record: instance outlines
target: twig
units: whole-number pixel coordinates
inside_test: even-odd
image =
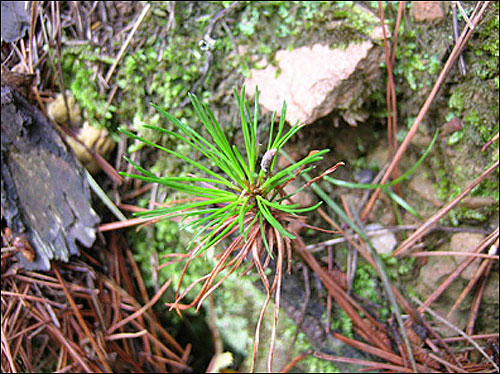
[[[127,221],[127,218],[123,214],[116,206],[107,195],[89,172],[85,169],[83,169],[84,174],[90,187],[99,198],[114,215],[117,218],[121,221]]]
[[[453,27],[455,42],[456,44],[458,41],[459,34],[458,23],[457,14],[456,12],[457,2],[453,0],[452,5]],[[463,54],[460,54],[458,64],[459,70],[461,74],[461,75],[465,76],[466,74],[465,62],[464,59]]]
[[[370,367],[378,370],[383,369],[392,370],[396,372],[403,372],[410,373],[415,372],[410,369],[405,367],[391,364],[386,364],[378,362],[363,360],[354,358],[337,356],[330,355],[323,353],[319,352],[315,352],[312,356],[322,359],[335,362],[340,362]]]
[[[475,273],[468,283],[466,287],[462,291],[449,311],[446,317],[449,318],[452,314],[458,307],[480,278],[486,271],[488,267],[490,267],[492,263],[492,259],[485,259],[481,264],[476,270]]]
[[[453,5],[459,6],[458,7],[459,9],[461,14],[463,17],[469,28],[473,30],[475,27],[475,26],[471,21],[465,12],[460,2],[461,1],[453,1]]]
[[[379,19],[381,24],[383,35],[384,51],[387,73],[386,101],[387,111],[387,131],[389,150],[389,158],[393,157],[397,147],[397,141],[396,137],[397,133],[397,111],[396,96],[393,73],[393,67],[392,56],[390,56],[386,32],[382,2],[378,1],[379,15]],[[397,164],[392,172],[392,177],[395,179],[399,177],[399,170]],[[395,187],[396,193],[401,196],[401,187],[398,183]],[[398,20],[401,18],[399,9],[405,8],[400,2],[398,12]],[[396,47],[396,46],[395,42],[392,47],[394,52]]]
[[[207,28],[207,30],[205,34],[206,35],[210,36],[217,21],[222,18],[230,11],[236,7],[240,2],[241,1],[234,1],[230,6],[222,10],[218,13],[217,12],[216,16],[211,19],[210,23]]]
[[[330,239],[323,242],[307,245],[305,249],[311,252],[315,252],[324,250],[328,246],[342,243],[348,240],[347,238],[353,239],[358,239],[359,235],[356,234],[352,235],[347,235],[346,233],[344,237],[338,238]],[[369,237],[378,235],[387,231],[395,232],[407,230],[415,230],[420,226],[414,225],[400,225],[395,227],[373,228],[366,228],[367,234]],[[463,227],[465,228],[442,226],[436,226],[429,231],[465,232],[471,232],[476,233],[487,234],[490,232],[482,229]],[[425,252],[428,253],[436,253],[434,252]]]
[[[497,333],[492,333],[490,334],[486,334],[470,335],[468,336],[472,339],[482,339],[499,338],[499,334]],[[444,341],[449,342],[457,342],[467,340],[463,337],[451,337],[449,338],[443,338]]]
[[[496,141],[498,141],[499,137],[499,133],[498,132],[486,143],[485,143],[481,150],[482,152],[486,151],[487,148]]]
[[[274,313],[273,324],[271,335],[271,341],[268,356],[267,367],[269,373],[272,373],[272,365],[274,354],[274,349],[276,337],[276,333],[279,314],[280,299],[281,293],[282,274],[283,260],[285,248],[284,240],[287,240],[279,232],[275,227],[274,229],[277,246],[277,260],[275,278],[277,278],[277,285],[275,291]]]
[[[29,49],[28,53],[29,59],[29,73],[33,74],[34,72],[34,67],[33,63],[34,57],[34,53],[36,46],[36,42],[34,42],[34,33],[36,29],[36,24],[38,16],[38,12],[39,4],[38,2],[33,2],[32,5],[31,13],[31,17],[29,33]]]
[[[383,283],[387,293],[388,297],[393,308],[400,328],[401,334],[407,348],[412,367],[416,371],[416,365],[406,330],[402,321],[400,310],[396,300],[397,299],[404,309],[408,310],[408,304],[395,287],[391,285],[383,268],[383,264],[378,256],[376,256],[375,251],[370,243],[369,239],[361,228],[360,223],[356,224],[349,219],[342,209],[335,204],[318,186],[312,185],[316,193],[325,200],[330,207],[340,216],[343,221],[359,234],[366,244],[363,248],[351,240],[349,240],[358,250],[362,255],[377,271]],[[336,225],[325,213],[321,213],[327,221],[332,221],[333,226],[342,232],[341,228]],[[374,341],[377,345],[381,339],[378,335]],[[306,254],[312,256],[308,251],[300,251],[302,255]],[[308,175],[304,175],[305,180],[309,179]],[[321,207],[316,210],[322,212]],[[345,310],[349,314],[348,310],[343,306]],[[363,314],[368,317],[367,313]],[[354,317],[350,317],[355,321]]]
[[[331,295],[327,292],[327,320],[325,332],[328,334],[330,333],[332,305],[332,299]],[[328,270],[329,272],[333,271],[333,251],[331,246],[328,246]]]
[[[367,344],[344,336],[338,333],[333,333],[333,336],[344,343],[355,348],[368,353],[372,355],[377,356],[383,359],[398,365],[403,365],[404,363],[403,358],[391,352],[388,352],[371,346]],[[429,370],[422,364],[417,364],[417,369],[424,373]]]
[[[303,250],[300,242],[296,242],[300,245],[297,245],[299,253],[304,260],[319,277],[328,292],[348,315],[352,319],[354,324],[359,328],[359,332],[362,337],[382,350],[390,349],[381,340],[370,334],[372,330],[369,327],[368,323],[359,316],[355,309],[360,310],[367,318],[372,317],[348,295],[345,292],[340,286],[336,284],[330,276],[319,264],[310,252]]]
[[[1,336],[2,350],[2,354],[5,354],[6,357],[8,362],[9,362],[10,368],[13,373],[16,373],[16,366],[13,359],[10,348],[10,345],[7,340],[7,335],[4,329],[4,325],[2,322],[1,329]],[[3,364],[2,367],[3,369]]]
[[[399,327],[401,336],[403,338],[411,365],[414,372],[418,372],[417,365],[414,356],[413,349],[409,340],[407,331],[402,319],[401,311],[394,292],[393,287],[388,277],[383,264],[365,233],[363,231],[361,220],[356,215],[355,217],[361,231],[359,233],[361,237],[366,243],[366,247],[368,250],[370,255],[374,260],[375,264],[374,268],[377,272],[381,280],[391,305]]]
[[[25,299],[53,305],[61,309],[65,309],[67,306],[64,304],[58,303],[51,300],[45,299],[47,298],[32,295],[22,294],[5,290],[2,290],[2,296],[11,296],[18,297],[22,299]]]
[[[408,255],[408,257],[418,257],[441,256],[458,256],[477,257],[496,260],[498,261],[500,256],[496,255],[492,255],[477,253],[464,252],[452,251],[433,251],[431,252],[416,252]]]
[[[467,373],[466,369],[465,371],[464,369],[452,364],[436,355],[432,353],[429,353],[429,356],[436,361],[440,363],[449,369],[452,369],[460,373]]]
[[[307,266],[301,263],[302,273],[303,271],[304,286],[305,292],[304,299],[301,306],[299,319],[296,325],[296,330],[290,346],[291,348],[294,345],[300,329],[304,320],[311,293],[310,288],[308,270]]]
[[[142,330],[134,333],[120,333],[107,336],[105,338],[106,341],[111,341],[115,340],[124,339],[135,338],[140,337],[147,334],[148,331],[146,330]]]
[[[356,272],[358,255],[358,251],[354,250],[353,246],[348,242],[347,255],[347,269],[346,274],[347,292],[350,296],[352,288]],[[350,219],[353,220],[353,212],[356,212],[352,208],[350,203],[347,200],[343,194],[341,198],[344,210]]]
[[[108,329],[106,333],[111,334],[112,332],[143,314],[145,311],[154,305],[166,290],[172,282],[172,278],[170,278],[160,289],[152,299],[142,307],[135,312],[124,319],[122,319],[119,323],[115,324]]]
[[[271,290],[270,292],[269,282],[265,274],[259,258],[257,252],[257,244],[253,242],[252,249],[252,253],[256,268],[259,274],[266,291],[266,294],[264,302],[260,312],[255,331],[253,354],[250,370],[251,374],[254,370],[255,362],[256,362],[259,345],[260,337],[260,329],[264,316],[268,304],[271,296]],[[272,245],[269,246],[272,248]]]
[[[75,348],[71,343],[73,343],[67,340],[62,331],[55,326],[51,325],[49,325],[49,331],[56,336],[57,339],[66,347],[68,351],[71,355],[82,367],[85,371],[89,373],[93,372],[84,360],[84,359]]]
[[[230,6],[222,10],[215,15],[211,20],[207,28],[202,40],[200,40],[200,45],[206,53],[206,61],[204,66],[202,69],[202,73],[200,77],[193,85],[190,90],[191,93],[194,93],[197,89],[204,81],[207,75],[211,65],[213,59],[213,55],[211,49],[215,43],[215,39],[211,35],[215,25],[218,20],[223,18],[226,14],[237,6],[240,2],[235,0]],[[186,97],[179,105],[178,108],[182,108],[190,102],[190,98]]]
[[[182,355],[184,354],[184,350],[174,338],[163,328],[161,324],[154,319],[150,313],[145,313],[144,315],[151,323],[154,329],[158,329],[165,340],[178,352]],[[114,280],[107,278],[103,278],[103,282],[107,287],[117,291],[124,298],[136,308],[139,309],[140,307],[139,303],[135,299],[129,295],[129,293],[119,286],[118,286]],[[137,322],[135,320],[131,320],[131,323]],[[152,338],[155,336],[151,334]]]
[[[280,373],[286,373],[290,371],[295,365],[304,359],[308,356],[312,354],[312,351],[310,350],[308,351],[303,353],[296,357],[292,359],[292,361],[285,366],[280,370]]]
[[[212,343],[215,350],[214,354],[207,367],[206,370],[207,373],[211,373],[215,372],[213,369],[219,355],[223,354],[223,344],[221,339],[220,334],[215,321],[215,304],[213,295],[210,295],[209,300],[208,320],[208,324],[212,334]]]
[[[107,74],[105,80],[106,83],[108,83],[124,53],[128,46],[132,38],[145,17],[151,6],[148,2],[145,7],[144,7],[133,28],[129,34],[125,42],[119,52],[113,64]]]
[[[473,335],[474,326],[479,310],[480,304],[485,291],[486,285],[489,279],[489,275],[491,271],[493,263],[492,261],[488,261],[488,264],[484,272],[479,286],[474,297],[474,298],[466,329],[466,333],[469,335]]]

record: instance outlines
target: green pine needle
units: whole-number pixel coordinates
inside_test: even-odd
[[[239,94],[235,88],[234,94],[238,107],[241,126],[245,146],[243,152],[229,142],[224,130],[208,107],[199,101],[195,95],[188,94],[196,114],[209,135],[205,137],[155,104],[151,105],[177,128],[177,132],[146,124],[146,128],[164,133],[179,140],[193,151],[202,154],[211,165],[207,166],[194,160],[190,157],[147,140],[124,129],[120,130],[129,137],[168,153],[187,163],[197,170],[199,175],[186,177],[159,177],[126,158],[140,174],[121,173],[122,175],[153,183],[158,183],[198,199],[190,202],[157,209],[136,214],[146,217],[160,217],[164,219],[175,217],[191,218],[183,227],[193,227],[196,231],[191,244],[196,240],[201,252],[216,244],[236,230],[246,242],[251,226],[259,225],[263,242],[270,256],[273,257],[265,233],[268,227],[272,227],[285,237],[295,240],[295,236],[285,229],[282,215],[294,215],[316,209],[320,204],[300,209],[299,204],[286,204],[287,199],[276,197],[284,195],[280,189],[284,184],[312,168],[304,167],[320,160],[328,150],[323,150],[310,154],[301,160],[274,174],[274,167],[279,151],[286,143],[302,126],[296,125],[285,131],[286,103],[284,103],[276,134],[273,114],[267,144],[262,148],[264,153],[270,151],[265,166],[258,166],[258,160],[262,157],[258,134],[259,115],[258,90],[257,88],[252,112],[245,98],[244,86]]]

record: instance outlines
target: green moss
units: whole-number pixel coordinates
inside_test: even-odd
[[[334,363],[326,360],[322,360],[312,356],[309,356],[303,360],[297,367],[303,367],[310,368],[311,373],[342,373],[334,364]]]
[[[433,170],[438,170],[435,175],[436,185],[438,189],[438,197],[444,201],[450,201],[455,197],[474,179],[479,176],[481,172],[498,160],[498,142],[493,143],[487,151],[481,152],[481,147],[499,132],[498,119],[498,98],[499,94],[498,85],[498,61],[499,7],[498,3],[492,3],[489,10],[471,38],[464,53],[467,74],[458,78],[449,88],[448,105],[447,112],[443,111],[447,121],[456,116],[461,120],[463,128],[447,137],[447,144],[446,155],[440,162],[436,157],[433,161],[437,167]],[[474,209],[459,207],[452,210],[447,219],[456,226],[462,222],[485,222],[488,218],[498,207]],[[491,196],[498,200],[498,170],[471,192],[471,196]],[[457,70],[451,73],[458,74]]]
[[[498,132],[498,81],[499,71],[498,67],[499,47],[499,4],[495,2],[477,29],[475,37],[469,44],[466,54],[466,59],[468,74],[453,90],[448,103],[450,109],[463,119],[466,131],[471,135],[479,135],[475,144],[483,143],[491,139],[494,134]]]
[[[131,44],[117,67],[112,79],[119,87],[112,106],[107,107],[108,96],[101,96],[91,64],[110,64],[114,61],[111,57],[101,56],[99,49],[93,51],[90,46],[63,48],[63,65],[66,79],[77,99],[88,112],[91,122],[110,128],[131,123],[138,134],[175,150],[176,141],[164,135],[160,139],[152,132],[143,128],[144,124],[167,126],[149,106],[149,101],[160,105],[177,117],[193,125],[193,113],[189,105],[181,106],[189,92],[200,78],[207,60],[207,52],[200,48],[200,41],[204,38],[208,25],[221,10],[230,6],[233,2],[183,2],[174,4],[175,23],[167,33],[157,32],[166,27],[171,10],[166,3],[152,3],[151,11],[136,33],[135,39],[145,41],[138,50]],[[270,2],[243,2],[230,11],[229,17],[217,22],[211,34],[216,42],[211,50],[212,56],[210,68],[207,75],[195,93],[211,102],[219,100],[220,96],[214,97],[216,86],[233,74],[236,81],[250,74],[250,69],[258,65],[264,56],[270,62],[277,50],[318,42],[334,46],[344,44],[345,40],[363,40],[378,23],[374,15],[351,2],[295,2],[274,1]],[[142,146],[136,143],[129,151],[138,151]],[[222,28],[222,21],[228,26]]]
[[[464,97],[461,91],[457,90],[455,90],[451,95],[449,99],[448,104],[449,108],[455,111],[461,113],[464,109]]]
[[[439,72],[441,68],[441,64],[439,55],[431,53],[422,49],[418,42],[418,37],[419,33],[418,28],[406,31],[404,26],[402,32],[401,39],[396,50],[396,61],[393,72],[396,79],[399,77],[404,79],[412,91],[419,91],[431,87],[434,82],[435,77]]]
[[[116,106],[107,104],[107,98],[99,93],[99,89],[96,77],[92,66],[98,63],[110,64],[114,61],[108,57],[101,56],[99,48],[93,50],[90,45],[85,45],[76,47],[69,47],[62,50],[61,57],[61,65],[63,73],[63,78],[65,83],[65,87],[69,89],[85,113],[86,117],[90,124],[98,128],[102,128],[113,129],[113,125],[112,118],[117,109]]]
[[[481,27],[478,31],[478,42],[474,50],[476,56],[481,57],[479,60],[479,64],[482,68],[475,71],[474,73],[483,80],[494,79],[498,82],[499,33],[499,4],[495,2],[494,4],[491,4],[491,8],[481,23]]]
[[[368,301],[374,305],[378,305],[377,313],[379,321],[385,321],[389,315],[389,310],[385,307],[386,301],[381,297],[382,287],[380,283],[378,274],[372,266],[363,260],[360,260],[357,265],[352,292],[356,295]],[[379,255],[384,264],[385,270],[391,281],[412,280],[412,275],[415,270],[416,258],[408,258],[398,259],[394,258],[389,255]],[[332,327],[340,330],[342,334],[349,337],[353,337],[352,326],[352,321],[343,309],[337,308],[334,312]],[[406,289],[411,290],[411,285],[408,284]]]
[[[473,221],[480,222],[486,222],[492,213],[498,210],[498,206],[496,204],[495,206],[485,207],[474,209],[463,207],[457,207],[452,209],[443,223],[449,221],[452,225],[457,226],[462,222],[469,222]],[[438,175],[441,175],[440,182],[435,185],[437,190],[438,198],[444,201],[450,201],[459,195],[463,191],[463,186],[452,182],[449,172],[443,169],[441,169]],[[497,175],[491,176],[483,181],[475,188],[471,191],[470,196],[487,196],[495,198],[495,200],[499,201],[498,176],[498,171]],[[458,167],[456,171],[465,170],[462,168]],[[463,184],[471,182],[468,180],[463,182]]]
[[[451,146],[456,144],[461,141],[464,137],[465,136],[465,132],[462,128],[461,130],[457,131],[452,134],[451,135],[448,140],[448,145]]]
[[[168,265],[159,271],[156,278],[153,275],[157,266],[173,260],[173,257],[164,257],[166,256],[178,253],[186,253],[189,240],[191,233],[183,230],[179,230],[179,224],[171,220],[162,220],[154,225],[148,226],[138,231],[133,231],[129,232],[129,236],[134,248],[134,257],[140,266],[145,282],[148,287],[156,286],[165,282],[172,277],[174,278],[173,286],[176,290],[185,262],[178,262]],[[194,281],[208,273],[214,265],[215,261],[209,258],[205,261],[193,261],[188,268],[181,286],[179,290],[181,292]],[[147,207],[148,200],[142,200],[138,206]],[[195,287],[192,292],[193,298],[201,287]]]
[[[336,307],[334,310],[332,321],[333,319],[332,325],[333,329],[338,330],[342,333],[341,334],[350,338],[354,338],[352,329],[353,325],[352,320],[342,308]]]
[[[353,292],[357,295],[370,301],[374,303],[379,303],[380,300],[376,285],[376,279],[377,275],[373,268],[369,264],[364,264],[357,267],[354,281],[353,286]]]
[[[481,182],[482,183],[472,190],[472,196],[489,196],[494,197],[498,202],[499,198],[498,179],[498,174],[495,179],[495,177],[486,179],[485,180]]]
[[[296,372],[319,373],[339,373],[340,371],[333,362],[316,358],[317,357],[309,356],[303,360],[294,368]],[[309,350],[314,350],[304,333],[299,332],[294,345],[289,352],[290,359]],[[282,334],[285,342],[292,342],[296,332],[296,324],[292,321],[287,319],[287,325]]]

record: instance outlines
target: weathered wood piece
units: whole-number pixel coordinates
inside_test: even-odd
[[[3,216],[14,234],[26,238],[35,250],[36,256],[32,263],[19,252],[18,257],[22,267],[31,270],[50,270],[50,259],[68,261],[69,256],[79,254],[76,240],[86,247],[90,247],[94,242],[96,233],[95,227],[100,219],[91,208],[89,187],[82,167],[69,150],[56,130],[47,120],[42,113],[31,105],[17,92],[6,86],[1,88],[1,176],[1,199]]]

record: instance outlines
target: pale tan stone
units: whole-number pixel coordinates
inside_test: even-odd
[[[326,115],[336,108],[346,109],[352,101],[365,87],[366,83],[357,78],[353,79],[353,74],[360,69],[365,72],[367,77],[374,78],[377,73],[381,55],[377,54],[368,64],[360,66],[361,62],[367,59],[375,46],[370,40],[359,43],[352,43],[344,49],[338,48],[332,49],[326,45],[318,44],[297,48],[291,51],[281,50],[277,52],[276,56],[279,66],[268,65],[265,69],[252,69],[250,78],[245,81],[248,96],[253,97],[255,92],[255,86],[259,88],[259,103],[264,110],[274,111],[279,117],[284,100],[287,104],[286,120],[291,124],[302,123],[309,124]],[[362,115],[355,118],[363,118]]]

